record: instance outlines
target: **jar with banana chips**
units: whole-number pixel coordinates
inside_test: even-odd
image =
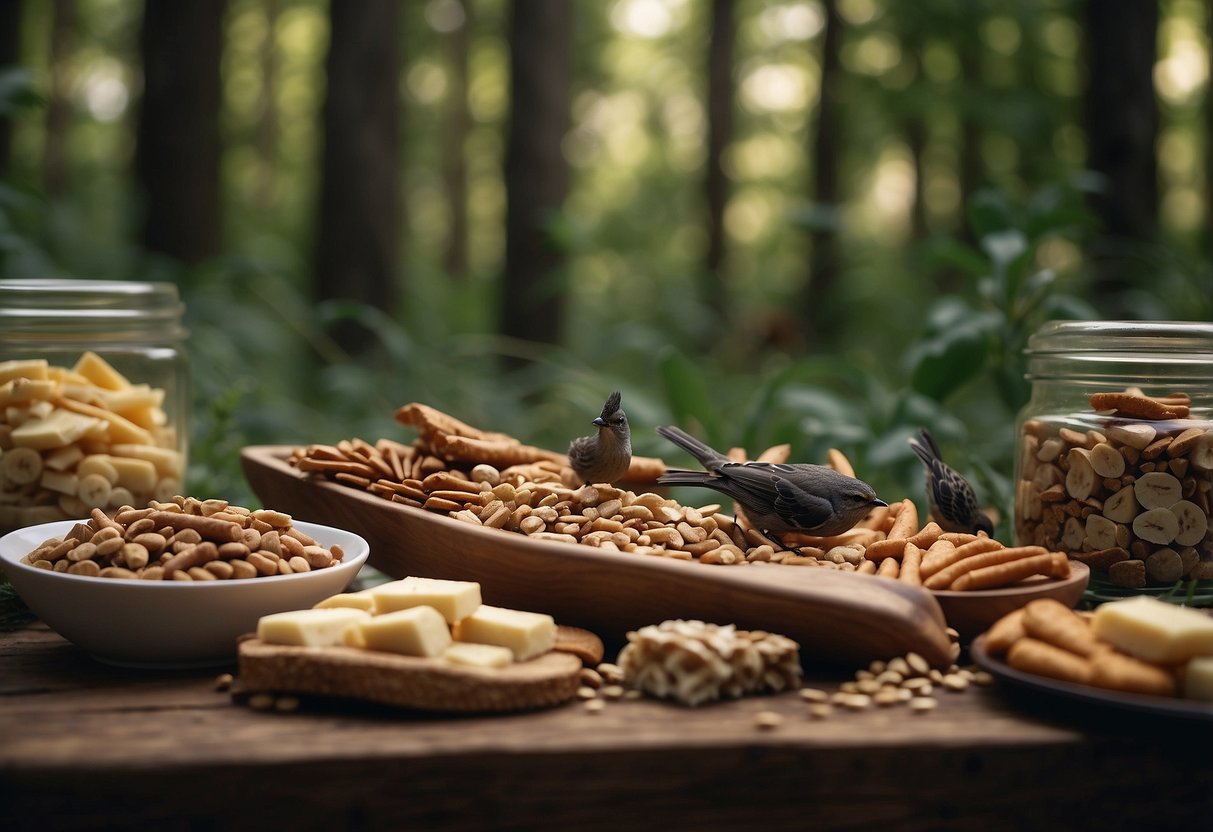
[[[182,491],[187,452],[188,370],[184,348],[183,307],[173,284],[50,279],[0,281],[0,531],[53,521],[87,517],[94,507],[108,512],[124,504],[143,505],[151,499],[165,500]]]

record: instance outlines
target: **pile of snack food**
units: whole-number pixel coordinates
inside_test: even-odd
[[[1048,678],[1122,692],[1160,696],[1177,696],[1213,702],[1213,617],[1145,595],[1104,603],[1091,614],[1078,613],[1054,600],[1038,599],[998,620],[985,635],[985,649],[992,655],[1003,656],[1012,668]]]
[[[635,491],[607,484],[576,485],[565,455],[526,445],[508,435],[483,431],[423,404],[412,403],[397,410],[397,420],[418,430],[417,440],[409,445],[385,438],[373,443],[356,438],[329,445],[314,444],[296,448],[289,459],[299,470],[406,505],[444,514],[463,522],[524,534],[534,538],[592,546],[604,550],[674,558],[716,565],[768,563],[817,567],[877,575],[936,589],[983,589],[1009,585],[1037,574],[1048,579],[1066,577],[1069,568],[1064,555],[1040,546],[1008,547],[983,535],[944,532],[933,520],[921,525],[916,505],[908,499],[875,509],[851,531],[826,537],[791,532],[776,541],[751,525],[743,511],[726,512],[716,503],[692,508],[653,491]],[[660,460],[634,456],[627,479],[629,484],[654,483],[666,467]],[[785,462],[791,449],[782,444],[764,451],[757,460]],[[829,461],[834,468],[853,475],[845,455],[832,450]],[[743,461],[745,451],[734,449],[730,455]]]
[[[330,567],[345,557],[340,545],[321,546],[310,536],[293,525],[292,517],[276,510],[253,510],[216,499],[201,500],[177,495],[169,502],[152,501],[146,508],[120,507],[112,517],[95,507],[88,521],[76,523],[65,536],[48,538],[22,559],[37,568],[90,577],[186,581],[244,579],[297,573]]]
[[[1016,524],[1017,538],[1062,551],[1108,577],[1117,586],[1131,588],[1171,584],[1182,579],[1213,580],[1213,526],[1208,522],[1213,502],[1213,424],[1191,418],[1188,396],[1150,397],[1134,392],[1092,394],[1090,417],[1037,418],[1025,423],[1018,471]]]
[[[184,466],[175,431],[168,425],[163,406],[165,390],[131,382],[100,356],[86,351],[71,368],[52,366],[44,359],[0,361],[0,530],[86,516],[93,507],[109,511],[124,505],[142,505],[152,498],[166,500],[181,490]]]

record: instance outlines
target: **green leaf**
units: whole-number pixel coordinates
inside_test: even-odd
[[[1014,226],[1012,205],[1006,195],[999,191],[988,189],[976,192],[970,199],[966,211],[969,224],[978,239]]]
[[[932,327],[932,333],[913,345],[907,353],[912,389],[936,400],[941,401],[981,373],[987,364],[990,344],[997,332],[1002,317],[992,313],[972,314],[963,319],[953,318],[960,310],[953,304],[945,314],[939,316],[950,321],[950,326]]]
[[[718,432],[717,409],[705,378],[698,365],[674,347],[665,347],[658,356],[658,367],[672,418],[676,424],[691,433],[707,433],[701,437],[710,444],[722,441]]]

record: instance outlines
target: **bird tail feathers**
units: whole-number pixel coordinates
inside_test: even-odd
[[[923,462],[929,467],[935,463],[941,461],[942,457],[940,450],[932,435],[925,428],[920,430],[921,442],[914,438],[908,440],[911,447]]]
[[[701,485],[708,481],[713,479],[713,475],[707,473],[703,471],[698,471],[683,469],[667,469],[664,473],[659,476],[658,482],[662,484],[672,484]]]
[[[731,461],[711,447],[675,426],[660,426],[656,428],[658,434],[672,442],[693,456],[710,471],[714,471],[722,465]]]

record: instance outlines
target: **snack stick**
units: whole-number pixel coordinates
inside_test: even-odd
[[[659,458],[632,456],[629,467],[624,479],[634,482],[655,482],[666,470],[665,462]]]
[[[831,447],[827,452],[827,464],[837,472],[850,477],[855,477],[855,472],[853,467],[848,458],[839,450]]]
[[[556,462],[563,462],[567,460],[567,455],[523,444],[516,441],[509,442],[448,434],[439,434],[434,439],[434,449],[448,459],[469,462],[483,462],[499,467],[548,460]]]
[[[877,571],[877,565],[875,561],[865,559],[861,560],[855,571],[859,574],[875,575]]]
[[[922,550],[912,542],[907,541],[904,548],[904,552],[901,562],[898,579],[912,585],[922,585],[920,573],[920,568],[922,557]]]
[[[1126,392],[1105,392],[1091,394],[1090,403],[1093,409],[1098,411],[1113,410],[1122,415],[1156,421],[1188,418],[1191,409],[1186,405],[1180,404],[1170,405],[1153,398]]]
[[[888,533],[888,538],[893,539],[899,538],[908,539],[919,530],[919,523],[917,509],[914,503],[910,499],[906,499],[901,502],[902,507],[898,512]]]
[[[1061,569],[1068,569],[1065,553],[1055,552],[1021,558],[1010,562],[986,567],[966,573],[956,580],[949,588],[958,591],[967,591],[1003,587],[1036,575],[1059,576]]]
[[[903,557],[907,542],[907,538],[887,538],[873,542],[865,548],[865,556],[869,559],[876,561],[881,561],[885,559],[899,559]]]
[[[878,530],[882,529],[886,520],[889,516],[889,508],[886,506],[877,506],[872,509],[865,518],[858,523],[855,528]]]
[[[1072,683],[1089,684],[1092,674],[1092,668],[1089,660],[1058,647],[1029,637],[1019,639],[1012,644],[1007,653],[1007,663],[1015,669]]]
[[[1013,644],[1027,635],[1024,625],[1025,608],[1018,608],[998,619],[989,629],[985,638],[985,647],[991,654],[1001,654],[1006,652]]]
[[[975,554],[955,562],[931,575],[924,581],[924,585],[931,589],[949,589],[960,576],[975,570],[1011,562],[1022,558],[1045,554],[1049,551],[1039,546],[1027,546],[1021,547],[996,549]]]
[[[912,543],[920,549],[929,549],[939,538],[943,531],[941,527],[936,522],[932,520],[922,527],[922,529],[908,539],[908,542]]]
[[[1090,684],[1098,687],[1127,692],[1161,696],[1174,696],[1176,692],[1176,680],[1174,674],[1163,668],[1105,647],[1090,657],[1091,673]]]
[[[518,442],[514,438],[502,433],[496,433],[480,430],[428,405],[416,402],[400,407],[395,414],[395,419],[403,424],[413,426],[428,441],[434,436],[440,433],[493,441],[508,442]]]
[[[1042,598],[1031,601],[1023,608],[1022,625],[1024,634],[1085,657],[1090,657],[1105,648],[1091,629],[1089,624],[1064,604],[1054,599]]]
[[[759,462],[781,464],[786,463],[790,457],[791,449],[791,444],[783,443],[771,447],[762,452],[755,460]]]
[[[980,535],[976,535],[971,533],[959,532],[945,532],[940,535],[938,539],[946,540],[957,546],[963,545],[986,536],[984,534]]]
[[[889,557],[881,561],[876,572],[876,576],[897,579],[900,572],[900,562],[895,558]]]
[[[347,459],[341,460],[318,459],[305,456],[298,461],[297,466],[303,472],[316,472],[329,474],[348,473],[376,479],[380,478],[380,473],[367,464]]]
[[[968,557],[985,552],[1005,548],[1000,542],[989,538],[978,538],[956,546],[952,550],[942,551],[938,554],[931,553],[923,560],[921,571],[924,581],[943,569]],[[940,540],[945,539],[942,534]]]

